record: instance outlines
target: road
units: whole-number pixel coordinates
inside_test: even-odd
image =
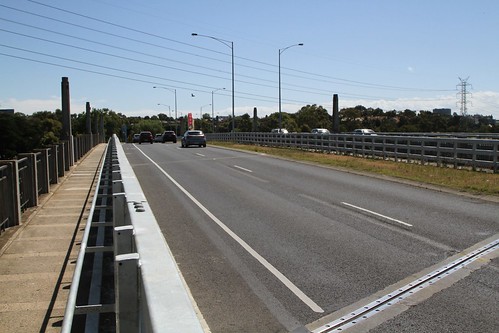
[[[125,144],[124,149],[196,303],[212,332],[319,332],[321,327],[355,308],[411,281],[417,277],[463,255],[468,249],[481,246],[499,238],[499,204],[465,196],[430,190],[401,183],[278,159],[263,155],[227,150],[214,147],[181,149],[178,144]],[[416,296],[411,296],[409,304],[396,304],[379,316],[366,320],[351,330],[355,332],[373,330],[396,332],[409,325],[407,332],[431,332],[433,320],[418,318],[422,315],[438,318],[437,328],[459,327],[460,331],[474,332],[477,316],[481,321],[480,332],[496,331],[498,327],[497,306],[499,297],[497,249],[489,255]],[[465,306],[442,296],[442,290],[458,299],[463,290],[474,296]]]

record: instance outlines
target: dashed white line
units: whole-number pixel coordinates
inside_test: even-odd
[[[253,172],[252,170],[245,168],[242,167],[237,165],[234,165],[235,168],[251,173]]]
[[[410,224],[384,215],[378,213],[373,211],[344,202],[342,202],[342,204],[361,211],[377,216],[382,218],[409,228],[413,226],[413,225]]]

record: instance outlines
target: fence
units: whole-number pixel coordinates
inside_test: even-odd
[[[434,134],[430,136],[409,136],[380,134],[376,135],[330,134],[293,133],[289,134],[260,133],[256,132],[236,133],[218,133],[206,134],[209,140],[241,143],[242,144],[254,144],[275,147],[285,147],[372,158],[389,159],[396,161],[416,162],[421,164],[432,163],[440,166],[449,165],[455,168],[462,167],[468,167],[474,170],[490,170],[497,174],[498,170],[499,139],[483,139],[471,138],[453,137],[448,134],[441,136]]]
[[[75,162],[82,158],[91,148],[99,143],[103,142],[103,138],[97,134],[93,135],[82,135],[73,137],[73,144],[74,150],[72,151],[68,141],[42,149],[38,149],[31,153],[23,153],[18,155],[18,159],[14,160],[0,160],[0,190],[2,194],[0,197],[0,233],[7,228],[20,224],[22,212],[31,207],[37,206],[39,196],[49,192],[51,184],[58,184],[58,177],[63,177],[73,164],[71,162]]]
[[[160,229],[116,135],[108,143],[105,160],[100,171],[97,192],[93,201],[77,261],[63,322],[62,333],[115,331],[120,333],[151,332],[163,333],[174,332],[199,333],[203,331],[173,258]]]

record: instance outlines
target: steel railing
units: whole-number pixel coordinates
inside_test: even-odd
[[[121,333],[134,332],[185,332],[202,333],[203,329],[176,264],[138,181],[117,137],[113,136],[108,144],[105,161],[99,179],[98,191],[93,202],[77,262],[76,269],[65,313],[62,332],[97,332],[110,329]],[[100,298],[103,295],[113,295],[112,303]],[[107,290],[98,290],[99,285],[107,286]],[[112,278],[105,273],[115,272]]]
[[[277,147],[286,147],[373,158],[390,159],[396,161],[415,162],[423,164],[428,163],[433,163],[440,166],[447,165],[455,167],[468,167],[474,170],[489,170],[498,173],[499,139],[485,139],[453,137],[448,134],[440,136],[436,134],[429,136],[384,135],[322,134],[298,133],[283,134],[251,132],[246,133],[240,132],[234,133],[216,133],[206,134],[209,140],[263,145]]]
[[[0,232],[6,228],[18,225],[21,223],[22,212],[31,207],[37,206],[40,196],[50,191],[50,185],[58,183],[58,178],[64,176],[66,171],[69,171],[71,166],[70,161],[77,162],[96,145],[102,142],[99,135],[80,135],[73,137],[73,144],[77,149],[74,151],[69,150],[69,146],[67,141],[42,149],[38,149],[31,153],[22,153],[18,154],[17,159],[9,160],[0,160],[0,185],[2,190],[0,198]]]

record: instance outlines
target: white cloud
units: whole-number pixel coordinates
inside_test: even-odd
[[[22,113],[29,115],[39,111],[49,111],[53,112],[57,109],[61,109],[61,98],[58,96],[53,96],[46,99],[32,99],[20,100],[12,98],[5,100],[0,100],[0,108],[5,109],[13,109],[17,112]],[[86,102],[71,100],[70,108],[72,113],[79,113],[85,111],[86,106]]]
[[[410,109],[415,111],[424,110],[432,111],[435,108],[450,108],[453,112],[460,113],[460,107],[458,103],[459,98],[457,94],[451,94],[447,95],[437,96],[434,98],[401,98],[392,100],[352,99],[343,99],[341,95],[339,97],[339,109],[361,105],[366,107],[379,108],[385,111]],[[61,108],[61,101],[59,96],[52,96],[45,99],[30,99],[22,100],[11,98],[0,101],[0,109],[11,109],[28,115],[38,111],[54,111]],[[499,119],[499,92],[489,91],[479,91],[471,93],[468,97],[468,114],[472,114],[492,115],[495,119]],[[114,107],[108,106],[106,101],[95,101],[90,103],[92,108],[109,108],[117,112],[125,114],[127,117],[134,116],[151,116],[166,112],[157,109],[149,108],[134,110],[122,110],[118,107]],[[277,105],[271,106],[240,106],[236,105],[235,114],[238,116],[248,113],[251,117],[253,114],[253,107],[257,107],[259,117],[261,118],[278,111]],[[71,100],[71,113],[80,113],[85,111],[85,104],[87,99],[82,98]],[[283,104],[282,107],[283,112],[293,113],[298,111],[302,105],[290,104]],[[215,115],[231,115],[232,111],[231,107],[220,109],[215,109]],[[330,112],[332,112],[332,101],[326,101],[318,104],[323,106]],[[178,116],[186,116],[189,110],[180,110]],[[191,111],[196,118],[199,114],[199,109]],[[205,112],[211,113],[211,110],[206,109]]]
[[[340,108],[353,107],[359,105],[367,107],[379,108],[385,111],[394,110],[403,110],[408,109],[416,111],[425,110],[430,111],[436,108],[450,108],[453,112],[460,114],[460,104],[458,104],[459,98],[456,94],[439,96],[435,98],[403,98],[391,100],[382,100],[344,99],[342,100],[340,95]],[[477,92],[469,95],[467,99],[467,108],[468,114],[472,114],[492,115],[495,119],[499,119],[499,92],[483,91],[485,92]]]

